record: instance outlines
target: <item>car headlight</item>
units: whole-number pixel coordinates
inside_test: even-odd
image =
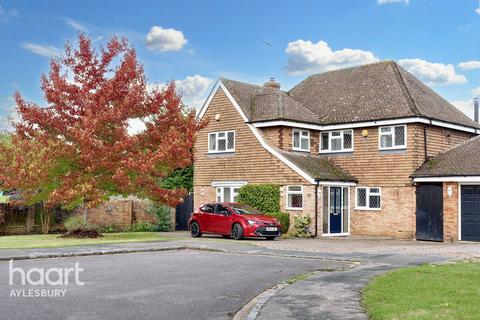
[[[251,226],[255,225],[257,222],[252,220],[247,220],[248,224]]]

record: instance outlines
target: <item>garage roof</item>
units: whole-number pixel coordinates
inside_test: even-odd
[[[480,136],[473,138],[454,148],[428,160],[411,176],[415,178],[426,177],[437,177],[460,176],[480,176],[480,150]]]

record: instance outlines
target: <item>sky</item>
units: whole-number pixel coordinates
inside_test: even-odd
[[[45,105],[40,87],[40,74],[48,72],[50,58],[61,54],[65,42],[75,40],[79,32],[87,33],[99,46],[113,35],[126,36],[137,51],[139,60],[143,63],[150,84],[159,84],[175,81],[186,103],[199,108],[217,79],[221,77],[260,84],[274,77],[285,91],[312,74],[383,60],[394,60],[468,115],[473,116],[473,97],[480,95],[480,3],[475,0],[353,0],[293,1],[275,0],[249,1],[208,0],[198,1],[91,0],[73,1],[0,1],[0,130],[11,130],[9,119],[17,118],[12,95],[18,89],[27,100]]]

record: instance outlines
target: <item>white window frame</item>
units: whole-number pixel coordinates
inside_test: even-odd
[[[336,130],[325,132],[327,131],[320,132],[319,137],[319,153],[336,153],[349,152],[353,152],[354,148],[354,130],[352,129],[348,129],[346,130]],[[341,148],[340,150],[333,150],[331,149],[332,145],[332,133],[334,133],[335,132],[340,132]],[[351,148],[344,148],[344,136],[346,132],[350,132],[352,137],[351,146]],[[322,150],[322,132],[323,134],[328,133],[328,149],[326,150]]]
[[[241,187],[239,186],[217,186],[215,187],[216,193],[216,202],[233,202],[236,195],[238,198],[239,193],[238,192],[234,192],[235,189],[239,189]],[[230,199],[229,199],[226,201],[224,198],[224,189],[226,189],[226,188],[230,189]],[[220,197],[220,201],[219,200]]]
[[[303,210],[304,204],[304,190],[303,186],[299,185],[289,185],[287,186],[286,187],[286,197],[285,195],[286,201],[286,210]],[[290,207],[289,204],[289,195],[291,194],[301,194],[302,196],[302,206],[300,207]],[[290,191],[289,188],[292,187],[300,187],[300,191]]]
[[[355,209],[358,210],[366,210],[377,211],[381,211],[383,201],[382,198],[382,194],[381,187],[366,187],[362,186],[360,187],[356,187],[355,190]],[[359,206],[358,203],[358,190],[361,189],[365,189],[366,191],[366,206]],[[371,208],[370,205],[370,195],[379,196],[380,198],[380,208]],[[379,189],[378,193],[372,193],[371,194],[370,189]]]
[[[310,130],[294,129],[292,131],[292,150],[297,151],[311,152],[310,151]],[[296,132],[298,132],[299,136],[299,146],[297,147],[295,147],[294,137]],[[307,149],[303,149],[301,148],[302,144],[302,139],[307,139],[307,144],[308,148]],[[304,138],[303,133],[307,133],[307,136],[305,137]]]
[[[208,148],[208,153],[223,153],[234,152],[236,143],[235,141],[236,137],[235,131],[231,130],[229,131],[222,131],[212,132],[208,133],[208,142],[207,140]],[[224,150],[218,150],[219,134],[220,133],[224,133],[225,135],[225,143],[226,149]],[[228,135],[229,133],[233,133],[233,148],[228,149]],[[210,149],[210,137],[214,135],[215,143],[215,149]],[[219,139],[222,140],[223,138]]]
[[[378,144],[379,150],[393,150],[406,149],[407,147],[407,125],[404,124],[402,125],[382,126],[378,128]],[[404,127],[404,144],[402,145],[395,145],[395,127]],[[392,135],[392,147],[382,147],[381,144],[381,136]],[[384,128],[390,128],[391,132],[389,133],[382,133],[382,131],[380,131]]]

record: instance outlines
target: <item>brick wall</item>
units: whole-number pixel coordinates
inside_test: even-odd
[[[133,200],[128,199],[124,200],[111,200],[104,203],[95,208],[88,210],[88,221],[91,223],[102,227],[110,225],[115,225],[120,228],[125,228],[133,224],[133,223],[144,222],[156,223],[157,219],[155,216],[148,214],[146,210],[150,201],[138,199]],[[75,215],[84,215],[83,207],[80,207],[75,210]]]
[[[381,192],[382,210],[355,210],[355,188],[351,188],[351,235],[365,235],[411,239],[415,238],[415,216],[416,204],[415,187],[411,186],[397,187],[382,187]]]
[[[453,242],[458,240],[458,223],[459,195],[459,187],[458,183],[454,182],[444,182],[443,185],[443,237],[445,242]],[[448,189],[450,186],[452,189],[452,193],[451,197],[448,197]]]

